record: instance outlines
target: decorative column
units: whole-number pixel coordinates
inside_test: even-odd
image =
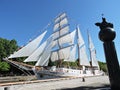
[[[113,28],[113,24],[111,23],[106,22],[106,19],[104,18],[102,18],[102,22],[100,24],[99,22],[94,24],[100,28],[99,37],[99,38],[103,43],[104,50],[106,59],[107,66],[108,70],[110,83],[111,87],[112,90],[120,90],[120,69],[118,60],[116,51],[115,46],[113,40],[115,39],[116,35],[116,34]]]

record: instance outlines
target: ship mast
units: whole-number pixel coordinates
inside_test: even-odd
[[[58,56],[58,62],[57,67],[61,67],[62,61],[60,58],[59,52],[57,52]],[[59,30],[58,32],[59,34],[60,37],[60,33],[61,27],[60,23],[61,19],[59,14],[58,18],[60,19],[58,25],[59,23],[59,28],[58,26]],[[61,47],[59,41],[57,39],[59,49],[61,49]]]
[[[92,58],[90,45],[90,36],[88,30],[87,31],[88,39],[89,49],[88,47],[90,55],[90,59],[91,63],[90,62],[91,68],[93,68],[92,63]]]
[[[93,44],[91,40],[90,35],[87,29],[88,41],[89,47],[90,59],[91,63],[90,63],[92,71],[93,75],[94,74],[94,70],[92,58],[92,52],[94,48]]]
[[[79,52],[78,50],[79,63],[79,66],[82,66],[82,69],[85,70],[85,66],[90,66],[87,55],[86,50],[85,43],[82,36],[78,25],[77,28],[77,37],[78,41],[77,39],[78,43],[77,44]]]
[[[78,41],[79,41],[78,32],[78,27],[76,28],[77,32],[76,30],[77,38],[77,42],[78,54],[78,62],[79,64],[78,65],[80,66],[80,49]]]
[[[67,18],[66,13],[64,13],[60,14],[56,19],[55,17],[54,23],[53,34],[53,38],[56,43],[57,43],[58,48],[55,52],[54,50],[52,54],[52,59],[55,59],[52,61],[56,61],[57,63],[57,67],[60,67],[62,63],[62,60],[65,59],[66,54],[65,53],[66,51],[64,50],[67,48],[67,49],[68,51],[69,47],[68,49],[67,47],[71,46],[70,45],[66,46],[63,45],[66,43],[70,43],[71,39],[69,37],[69,33],[70,35],[69,31],[69,27]],[[65,38],[69,38],[70,39],[65,39]]]

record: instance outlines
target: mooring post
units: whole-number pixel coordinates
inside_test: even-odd
[[[104,50],[106,59],[107,66],[109,75],[110,85],[112,90],[120,90],[120,69],[118,60],[116,51],[115,46],[113,40],[115,39],[116,35],[116,34],[113,28],[113,24],[111,23],[106,22],[106,19],[104,18],[102,18],[102,22],[100,24],[99,22],[94,24],[100,28],[99,37],[100,40],[103,41]]]

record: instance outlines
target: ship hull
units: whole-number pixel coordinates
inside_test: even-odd
[[[33,70],[37,78],[37,79],[41,80],[39,79],[49,79],[54,78],[69,77],[84,77],[93,76],[100,75],[104,74],[101,72],[98,71],[100,70],[95,70],[95,72],[93,75],[92,70],[82,70],[67,68],[54,68],[56,69],[52,69],[44,70],[46,69],[40,70],[34,70],[36,69]]]

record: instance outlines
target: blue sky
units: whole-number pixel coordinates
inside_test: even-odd
[[[10,40],[13,39],[17,40],[19,46],[26,44],[29,40],[31,38],[42,29],[60,13],[65,11],[67,14],[69,18],[73,23],[81,25],[80,26],[81,32],[86,43],[86,45],[88,44],[87,37],[87,29],[90,32],[92,39],[97,51],[97,58],[100,60],[105,62],[103,46],[101,41],[99,40],[98,36],[99,28],[94,25],[97,22],[101,22],[101,14],[103,13],[107,20],[108,21],[114,24],[114,28],[117,34],[117,35],[114,41],[115,41],[116,48],[118,56],[118,59],[120,59],[119,52],[120,54],[120,35],[119,37],[120,29],[120,14],[119,5],[120,1],[118,0],[73,0],[0,0],[0,37],[5,38]]]

